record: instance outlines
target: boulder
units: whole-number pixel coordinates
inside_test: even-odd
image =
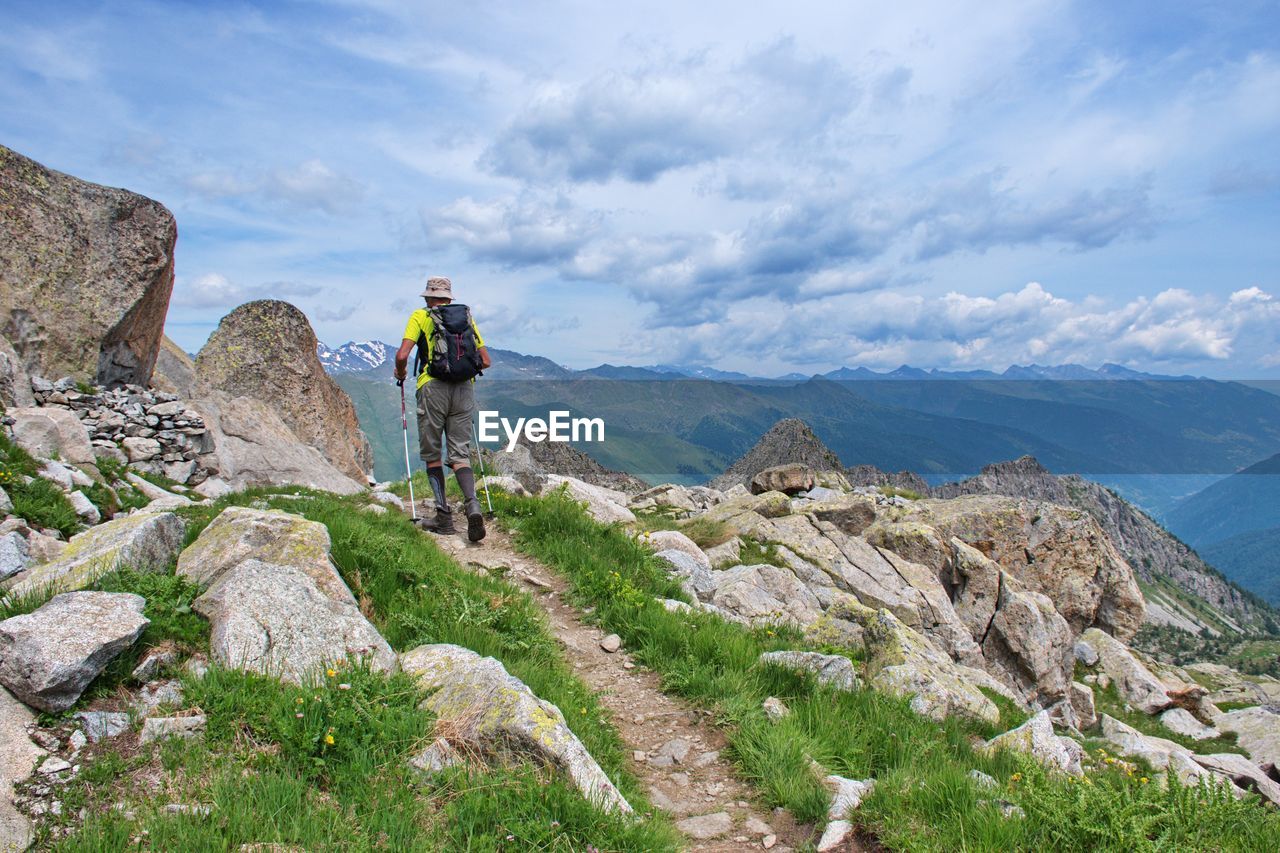
[[[767,564],[738,566],[727,570],[712,573],[713,591],[709,602],[716,607],[733,614],[753,625],[790,624],[799,627],[807,626],[821,617],[823,612],[820,602],[791,571]]]
[[[319,585],[311,573],[297,566],[268,563],[258,559],[246,559],[220,574],[215,582],[193,604],[193,609],[208,619],[211,625],[210,655],[221,664],[273,676],[292,683],[305,684],[328,666],[345,663],[349,656],[362,659],[376,672],[394,671],[397,661],[391,648],[361,612],[344,584],[340,594],[333,594]]]
[[[1194,761],[1211,772],[1229,780],[1241,789],[1254,791],[1266,800],[1276,805],[1280,805],[1280,784],[1265,773],[1254,763],[1236,753],[1222,753],[1207,755],[1193,755]]]
[[[1173,702],[1161,681],[1155,677],[1129,649],[1112,636],[1093,627],[1080,636],[1080,641],[1088,645],[1098,656],[1098,665],[1109,677],[1121,696],[1135,708],[1147,714],[1155,714],[1171,706]]]
[[[752,494],[761,494],[772,491],[777,491],[789,495],[795,495],[813,488],[815,484],[815,473],[808,465],[790,463],[764,469],[753,476],[749,487]]]
[[[91,585],[104,574],[126,567],[139,571],[160,571],[166,569],[181,549],[185,528],[184,522],[172,513],[142,512],[120,517],[73,536],[59,555],[51,561],[33,566],[10,592],[16,596],[48,588],[66,591],[83,589]]]
[[[68,492],[67,498],[80,520],[88,525],[96,525],[102,520],[100,510],[79,490]]]
[[[1082,762],[1085,750],[1075,740],[1055,735],[1049,711],[1040,711],[1022,725],[988,741],[982,746],[982,751],[989,753],[1002,749],[1027,753],[1049,770],[1073,776],[1083,776]]]
[[[1172,708],[1160,714],[1159,718],[1162,725],[1174,733],[1195,740],[1206,740],[1221,737],[1221,732],[1202,723],[1184,708]]]
[[[805,506],[803,511],[824,522],[828,522],[843,533],[854,536],[861,535],[876,519],[875,504],[874,499],[866,495],[844,494],[833,497],[829,496],[818,499],[813,503]],[[889,548],[909,560],[920,561],[894,548]]]
[[[678,531],[666,530],[659,530],[642,534],[640,538],[642,542],[657,552],[668,550],[676,550],[684,552],[708,570],[712,569],[712,564],[706,553],[686,535]]]
[[[702,563],[681,550],[670,549],[657,552],[655,556],[670,576],[680,578],[682,588],[694,601],[710,601],[716,589],[716,583],[712,571],[705,567]]]
[[[1071,707],[1074,713],[1077,727],[1081,729],[1090,729],[1097,725],[1097,717],[1095,699],[1092,688],[1079,682],[1073,682],[1070,686],[1069,698]]]
[[[1155,770],[1173,773],[1184,785],[1196,785],[1202,779],[1210,776],[1210,772],[1196,762],[1191,751],[1173,741],[1145,735],[1129,726],[1103,713],[1101,717],[1101,736],[1111,742],[1119,753],[1127,757],[1144,760]]]
[[[93,679],[118,655],[135,642],[149,623],[143,615],[145,600],[134,594],[83,591],[58,594],[35,611],[0,622],[0,682],[26,704],[54,714],[70,708]]]
[[[30,555],[26,539],[16,531],[0,535],[0,582],[26,568],[31,561]]]
[[[125,476],[128,483],[151,502],[163,501],[174,506],[190,505],[192,501],[188,498],[170,492],[129,471]]]
[[[793,651],[775,651],[763,653],[759,659],[760,663],[800,672],[807,672],[814,675],[818,683],[830,686],[838,690],[851,691],[859,687],[861,682],[850,659],[840,655],[828,655],[815,652]]]
[[[501,662],[452,644],[424,645],[400,656],[401,669],[415,678],[422,689],[432,691],[421,707],[434,713],[458,741],[497,756],[512,751],[542,760],[569,777],[586,798],[610,812],[629,813],[633,810],[571,730],[557,706],[538,698],[524,683],[508,674]]]
[[[767,519],[785,516],[791,514],[791,506],[789,498],[781,492],[767,492],[759,495],[751,495],[731,497],[708,510],[702,517],[711,522],[723,522],[740,534],[745,535],[754,535],[756,527]]]
[[[483,479],[488,485],[490,489],[503,491],[510,495],[520,497],[526,497],[531,494],[527,488],[519,481],[512,477],[486,475]]]
[[[557,475],[546,475],[540,491],[543,495],[562,487],[570,498],[585,505],[587,512],[597,521],[603,523],[630,523],[636,520],[634,513],[628,508],[629,498],[625,493],[600,486],[596,486],[574,478]]]
[[[317,339],[305,315],[291,304],[275,300],[260,300],[240,306],[225,316],[195,359],[199,398],[211,390],[235,397],[248,396],[270,407],[302,442],[318,450],[330,464],[351,479],[365,483],[372,468],[372,450],[359,425],[352,400],[324,370],[317,354]]]
[[[95,464],[96,460],[88,431],[72,411],[60,407],[10,409],[7,414],[14,419],[12,430],[15,441],[29,453],[38,458],[50,458],[56,456],[65,462],[77,465]]]
[[[176,225],[172,214],[159,203],[125,190],[98,186],[51,170],[0,145],[0,215],[6,238],[0,245],[0,331],[9,338],[27,369],[44,376],[68,376],[108,387],[128,383],[145,387],[153,372],[173,284]]]
[[[33,841],[30,822],[13,804],[14,786],[28,778],[35,768],[36,762],[46,753],[28,737],[28,729],[36,724],[35,715],[6,690],[0,686],[0,852],[25,851]]]
[[[743,543],[741,538],[736,536],[720,544],[709,548],[704,552],[711,565],[715,568],[723,568],[741,563],[741,550]]]
[[[329,559],[331,541],[326,526],[286,512],[242,507],[229,507],[221,512],[179,556],[177,567],[178,575],[206,588],[245,560],[254,559],[277,565],[288,565],[303,570],[328,597],[337,601],[356,602]]]
[[[161,454],[162,449],[160,443],[153,438],[143,437],[125,437],[122,442],[123,449],[130,463],[143,462],[153,459]]]
[[[948,542],[954,537],[978,549],[1032,591],[1047,595],[1075,633],[1096,625],[1122,639],[1132,636],[1145,619],[1145,603],[1133,572],[1092,517],[1082,511],[1044,502],[990,495],[966,495],[950,499],[913,501],[902,507],[879,506],[877,522],[864,535],[875,542],[878,526],[892,524],[924,525],[933,528],[942,542]],[[937,552],[928,564],[942,578],[951,573],[947,551]]]
[[[1245,708],[1224,713],[1213,721],[1221,731],[1237,734],[1237,744],[1246,750],[1253,761],[1265,770],[1280,774],[1280,713],[1276,713],[1275,706]]]
[[[183,400],[193,398],[196,383],[195,364],[193,359],[178,345],[166,336],[162,336],[151,384],[156,390],[174,395]]]
[[[11,515],[14,508],[11,499],[6,491],[0,486],[0,517]]]
[[[204,735],[207,723],[206,716],[198,714],[187,714],[189,715],[166,717],[149,717],[145,718],[138,742],[145,744],[170,738],[185,740],[201,739]]]
[[[353,494],[363,490],[366,485],[339,470],[325,458],[319,450],[301,441],[268,404],[249,396],[232,396],[205,390],[200,399],[191,401],[191,408],[204,419],[211,448],[202,458],[206,467],[216,472],[219,480],[236,490],[257,486],[276,486],[299,485],[342,494]]]

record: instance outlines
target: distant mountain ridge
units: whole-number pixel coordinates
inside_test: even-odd
[[[1177,376],[1145,373],[1112,363],[1105,363],[1095,370],[1078,364],[1050,365],[1011,365],[1003,371],[922,369],[905,364],[889,371],[877,371],[864,367],[843,367],[822,373],[791,372],[781,376],[763,377],[701,365],[676,365],[666,364],[642,366],[603,364],[580,370],[566,368],[547,358],[491,348],[491,352],[502,352],[511,362],[521,362],[532,378],[547,378],[537,371],[528,371],[535,361],[539,370],[547,370],[547,377],[562,378],[576,374],[614,379],[647,380],[682,378],[716,381],[763,381],[792,382],[818,378],[840,381],[979,380],[1023,380],[1088,381],[1106,380],[1157,381],[1188,381],[1196,378],[1187,375]],[[320,342],[318,349],[322,364],[333,373],[358,372],[381,367],[393,358],[398,346],[375,340],[346,343],[333,349]]]

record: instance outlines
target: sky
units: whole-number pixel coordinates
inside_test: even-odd
[[[1280,378],[1280,9],[1274,2],[809,2],[763,3],[409,2],[31,2],[0,3],[0,142],[59,171],[155,197],[175,213],[180,233],[167,334],[194,353],[229,310],[250,299],[282,298],[304,309],[322,341],[397,340],[429,274],[449,275],[492,346],[547,356],[565,365],[685,363],[767,375],[851,366],[1003,369],[1010,364],[1115,363],[1158,372],[1241,378]]]

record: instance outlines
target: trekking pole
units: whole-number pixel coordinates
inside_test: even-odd
[[[407,413],[404,386],[404,380],[402,379],[396,382],[400,388],[402,415],[402,422],[407,480],[411,505],[411,518],[416,522],[416,501],[414,495],[412,481],[412,473],[410,465],[407,424]]]
[[[494,517],[494,512],[483,459],[483,449],[480,444],[479,440],[478,429],[473,418],[473,434],[475,441],[476,452],[478,460],[490,518]]]

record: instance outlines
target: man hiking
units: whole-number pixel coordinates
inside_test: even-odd
[[[430,277],[423,293],[427,306],[414,311],[407,324],[401,345],[396,355],[394,373],[397,383],[406,381],[408,356],[415,346],[418,350],[415,364],[417,413],[421,459],[426,463],[436,511],[434,519],[421,521],[422,528],[438,534],[454,534],[453,513],[446,497],[445,475],[442,458],[442,439],[447,441],[447,457],[465,499],[469,540],[480,541],[486,534],[482,510],[476,494],[474,475],[469,463],[469,444],[475,407],[474,378],[492,362],[468,306],[452,303],[452,284],[447,277]]]

